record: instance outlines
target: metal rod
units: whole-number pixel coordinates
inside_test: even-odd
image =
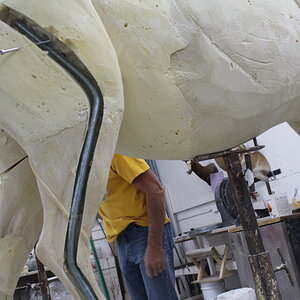
[[[107,300],[110,300],[110,298],[105,280],[100,264],[93,239],[91,235],[90,240],[90,244],[93,255],[95,262],[96,267],[99,279],[101,289],[104,295]]]
[[[48,39],[48,40],[41,41],[36,43],[36,45],[39,45],[46,44],[51,42],[52,41]]]
[[[253,139],[254,146],[258,146],[257,138],[255,136]]]
[[[266,183],[265,184],[269,195],[272,195],[273,193],[272,189],[271,188],[269,180],[268,180],[264,182]]]
[[[232,192],[240,218],[250,255],[249,257],[253,275],[257,295],[259,300],[265,299],[270,300],[281,299],[278,285],[269,254],[265,252],[263,243],[249,193],[242,169],[238,154],[235,152],[224,157],[225,164],[230,181]],[[256,262],[261,262],[264,264],[264,268],[263,268]],[[268,273],[264,271],[268,269]],[[272,297],[268,296],[272,294]]]
[[[265,147],[262,145],[259,146],[251,147],[250,148],[232,149],[227,150],[203,155],[199,155],[195,157],[190,161],[195,162],[197,162],[205,160],[217,158],[222,157],[228,155],[232,153],[240,153],[238,154],[245,153],[255,151],[257,151],[262,149]]]
[[[96,145],[103,117],[103,106],[104,108],[103,97],[100,88],[72,64],[65,59],[65,57],[55,50],[51,45],[42,43],[44,39],[40,37],[35,33],[22,21],[16,20],[14,24],[19,30],[35,43],[40,43],[38,46],[43,50],[47,51],[49,56],[52,58],[70,73],[84,90],[90,102],[90,112],[88,128],[80,156],[79,162],[76,175],[68,224],[64,255],[65,260],[64,265],[65,272],[76,287],[81,299],[96,300],[98,299],[92,287],[81,271],[77,264],[77,253],[85,201],[86,189],[94,152]]]
[[[21,47],[13,47],[15,48],[5,49],[0,49],[0,55],[2,55],[12,52],[18,51],[20,48]]]
[[[35,251],[35,258],[37,263],[38,271],[38,277],[41,289],[42,299],[45,300],[51,300],[50,290],[49,289],[48,280],[45,269],[43,264],[38,258],[36,253],[36,249],[34,249]]]

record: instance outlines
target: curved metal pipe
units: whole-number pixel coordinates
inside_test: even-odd
[[[71,74],[81,86],[87,95],[90,103],[90,112],[88,128],[82,149],[76,175],[71,206],[65,245],[64,254],[65,261],[64,266],[65,271],[75,286],[77,287],[82,299],[96,300],[98,299],[92,287],[82,273],[77,264],[77,252],[82,221],[85,201],[86,188],[95,149],[103,117],[103,107],[104,109],[103,97],[100,88],[95,84],[72,64],[65,59],[64,56],[55,50],[48,44],[43,44],[43,39],[34,32],[22,21],[17,20],[13,23],[19,30],[31,40],[36,43],[42,43],[38,45],[42,50],[48,51],[48,55],[52,58]]]

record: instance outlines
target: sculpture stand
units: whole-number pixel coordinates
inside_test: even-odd
[[[256,293],[259,300],[280,300],[281,298],[279,289],[269,252],[266,252],[263,244],[255,214],[250,197],[247,184],[245,180],[238,154],[260,150],[264,146],[258,146],[246,149],[231,150],[195,157],[193,161],[198,161],[210,159],[218,157],[223,157],[225,162],[229,179],[231,184],[233,195],[240,218],[245,237],[250,254],[248,258],[250,263],[251,268],[255,284]]]
[[[43,300],[51,300],[51,297],[49,288],[47,275],[45,271],[44,265],[42,263],[38,258],[36,254],[35,254],[38,270],[38,277],[39,281]]]

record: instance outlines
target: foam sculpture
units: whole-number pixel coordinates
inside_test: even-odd
[[[41,261],[56,274],[77,300],[81,297],[63,269],[63,251],[75,174],[88,120],[89,107],[86,95],[72,77],[35,44],[11,26],[11,19],[20,18],[38,29],[42,28],[54,43],[58,41],[77,57],[94,78],[104,95],[104,115],[88,186],[77,260],[80,268],[101,300],[103,297],[96,283],[89,261],[88,241],[97,208],[104,192],[110,163],[114,151],[131,156],[155,159],[191,159],[196,156],[228,149],[247,141],[275,125],[287,121],[300,133],[300,0],[234,0],[186,1],[90,0],[0,0],[0,48],[4,50],[16,47],[21,49],[0,56],[0,266],[0,299],[12,299],[16,283],[27,256],[38,239],[37,253]]]

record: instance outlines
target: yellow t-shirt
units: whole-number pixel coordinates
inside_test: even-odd
[[[123,156],[124,155],[115,154],[111,164],[107,186],[107,193],[104,200],[100,205],[99,211],[103,219],[105,229],[108,241],[111,242],[116,239],[119,234],[131,223],[136,223],[137,225],[146,226],[148,225],[148,220],[145,194],[137,189],[132,183],[135,178],[146,171],[150,168],[144,160]],[[166,218],[166,223],[170,221]]]

